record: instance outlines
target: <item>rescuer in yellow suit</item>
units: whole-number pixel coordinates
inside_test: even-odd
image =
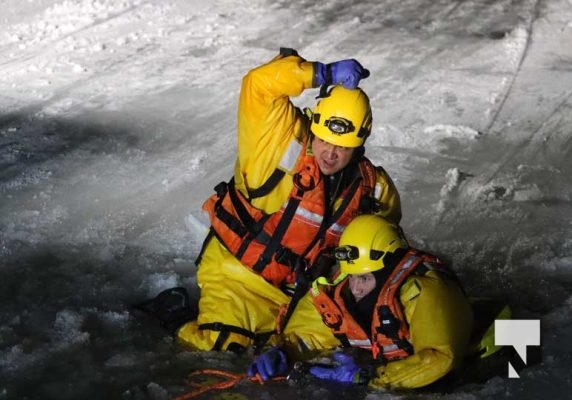
[[[357,84],[370,73],[353,58],[328,64],[307,61],[291,49],[281,49],[281,53],[269,62],[252,70],[243,78],[238,109],[238,155],[232,179],[215,186],[215,193],[202,206],[209,215],[211,227],[197,261],[197,279],[200,290],[198,314],[178,309],[176,297],[184,297],[182,292],[163,293],[163,308],[152,301],[145,307],[156,315],[165,309],[177,317],[166,322],[181,343],[195,350],[241,350],[252,345],[260,347],[267,343],[279,343],[297,352],[335,347],[338,342],[315,311],[306,284],[319,275],[326,275],[334,260],[326,251],[336,246],[343,230],[352,218],[361,213],[377,213],[397,223],[402,218],[399,194],[389,176],[381,167],[373,165],[364,155],[364,143],[371,132],[372,114],[368,96]],[[305,90],[321,87],[319,98],[313,112],[295,107],[290,100]]]
[[[335,257],[339,261],[340,273],[335,279],[318,278],[312,285],[311,292],[315,306],[323,321],[340,340],[343,347],[358,347],[370,352],[372,362],[366,367],[358,364],[350,354],[342,352],[334,353],[335,366],[313,366],[308,370],[314,377],[346,383],[367,383],[371,386],[392,389],[406,389],[417,388],[431,384],[461,365],[468,352],[473,326],[473,314],[471,305],[454,275],[437,257],[410,247],[398,226],[376,215],[362,215],[355,218],[346,228],[335,251]],[[265,379],[284,373],[287,367],[287,355],[278,347],[274,347],[257,358],[250,368],[249,375],[258,373]]]

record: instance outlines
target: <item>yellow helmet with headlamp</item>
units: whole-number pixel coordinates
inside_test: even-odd
[[[360,88],[352,89],[347,89],[340,85],[336,85],[323,97],[318,102],[313,112],[311,126],[311,132],[317,137],[328,143],[342,147],[354,148],[362,146],[371,132],[372,122],[372,114],[368,96]]]
[[[389,253],[393,253],[398,249],[407,249],[409,246],[399,226],[394,224],[379,216],[367,214],[355,217],[347,226],[341,236],[338,247],[335,248],[334,254],[340,265],[340,272],[344,274],[362,274],[379,270],[385,267],[384,260],[385,256]]]

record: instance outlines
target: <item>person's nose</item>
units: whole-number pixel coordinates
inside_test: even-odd
[[[337,158],[337,146],[330,144],[328,144],[325,151],[327,159],[328,159],[332,160]]]
[[[354,280],[350,281],[350,290],[354,295],[358,294],[358,295],[360,294],[362,290],[362,286],[359,280]]]

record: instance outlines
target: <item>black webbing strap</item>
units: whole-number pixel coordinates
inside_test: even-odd
[[[260,233],[265,222],[270,218],[270,214],[265,215],[256,222],[244,205],[239,196],[243,196],[236,189],[234,183],[234,176],[225,186],[223,191],[219,196],[228,194],[234,209],[238,217],[238,219],[217,203],[216,215],[226,226],[243,239],[243,240],[235,256],[240,259],[253,239]]]
[[[255,348],[261,343],[266,343],[275,332],[273,331],[257,334],[244,328],[239,327],[218,322],[208,323],[199,325],[199,330],[207,330],[218,331],[220,332],[211,351],[221,351],[224,344],[232,332],[246,337],[253,340]]]
[[[279,169],[275,169],[269,178],[259,187],[255,189],[249,189],[248,194],[250,199],[253,199],[265,196],[271,192],[285,175],[284,171]]]
[[[264,244],[262,238],[269,236],[263,231],[263,227],[266,222],[271,216],[271,214],[266,214],[261,218],[252,226],[248,227],[248,232],[249,234],[244,237],[240,246],[235,255],[239,259],[241,259],[243,255],[248,248],[251,242],[255,239],[259,242]]]
[[[219,335],[212,349],[214,351],[220,351],[224,343],[228,338],[231,333],[236,333],[249,338],[253,340],[255,339],[255,334],[249,330],[239,327],[231,325],[224,324],[219,322],[211,323],[203,324],[199,325],[199,330],[205,330],[220,331]]]
[[[217,218],[221,220],[225,225],[237,235],[241,238],[247,234],[248,230],[243,224],[223,207],[219,207],[216,211]]]
[[[412,345],[406,339],[400,338],[398,333],[401,323],[386,304],[377,308],[378,315],[381,325],[376,329],[378,333],[380,333],[388,338],[400,349],[406,351],[409,355],[413,354],[414,349]]]
[[[279,49],[279,53],[280,55],[285,57],[288,56],[299,56],[298,51],[292,48],[280,47]]]
[[[269,244],[265,248],[263,253],[253,267],[253,270],[259,273],[267,266],[275,252],[279,249],[281,241],[290,224],[301,201],[304,191],[299,188],[295,196],[290,198],[282,216],[277,226]]]
[[[236,190],[234,182],[234,177],[228,182],[228,192],[230,196],[231,201],[240,220],[245,227],[251,227],[255,225],[255,221],[250,214],[246,209],[243,204],[238,197],[242,195]]]
[[[298,262],[295,267],[296,274],[296,281],[294,291],[285,313],[283,317],[280,320],[279,332],[281,333],[285,331],[284,330],[300,300],[301,300],[310,288],[310,283],[305,274],[306,270],[306,262],[302,257]]]
[[[351,345],[346,335],[347,334],[334,334],[335,337],[339,340],[342,345],[342,347],[351,347]]]
[[[405,339],[398,339],[394,340],[394,342],[399,348],[407,352],[407,354],[411,355],[414,353],[414,349],[412,344],[408,341]]]
[[[221,182],[216,185],[214,189],[218,198],[215,204],[214,208],[216,216],[219,219],[231,230],[240,237],[243,237],[247,232],[244,223],[226,210],[221,204],[228,193],[231,197],[231,201],[234,207],[237,211],[237,213],[248,214],[248,213],[238,199],[236,193],[232,194],[235,192],[234,177],[228,182]],[[239,215],[239,217],[243,217],[243,215]]]
[[[290,268],[294,268],[297,264],[299,262],[303,260],[303,256],[300,255],[288,248],[281,245],[277,250],[275,254],[275,260],[279,263],[284,265],[288,265]]]
[[[332,222],[336,220],[347,208],[350,202],[353,198],[359,186],[362,179],[358,177],[352,184],[338,209],[337,209],[332,217]]]

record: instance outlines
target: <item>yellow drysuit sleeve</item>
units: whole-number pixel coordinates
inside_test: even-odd
[[[312,88],[314,75],[314,64],[294,55],[286,56],[280,55],[271,61],[248,72],[242,82],[238,111],[238,156],[235,171],[235,180],[237,187],[245,193],[245,189],[252,189],[260,187],[278,166],[292,140],[302,143],[307,133],[307,119],[291,102],[290,97],[299,96],[305,89]],[[276,205],[254,204],[268,212],[276,211]],[[285,198],[279,198],[278,209],[282,204]],[[283,188],[283,191],[289,193],[291,182],[288,187]]]
[[[471,306],[460,288],[454,281],[440,276],[434,271],[430,271],[426,275],[409,277],[400,291],[400,297],[405,309],[406,318],[410,325],[411,340],[414,347],[414,354],[402,360],[391,361],[377,369],[374,377],[369,384],[373,387],[381,387],[395,389],[409,389],[425,386],[439,379],[458,366],[466,352],[472,331],[473,317]]]

